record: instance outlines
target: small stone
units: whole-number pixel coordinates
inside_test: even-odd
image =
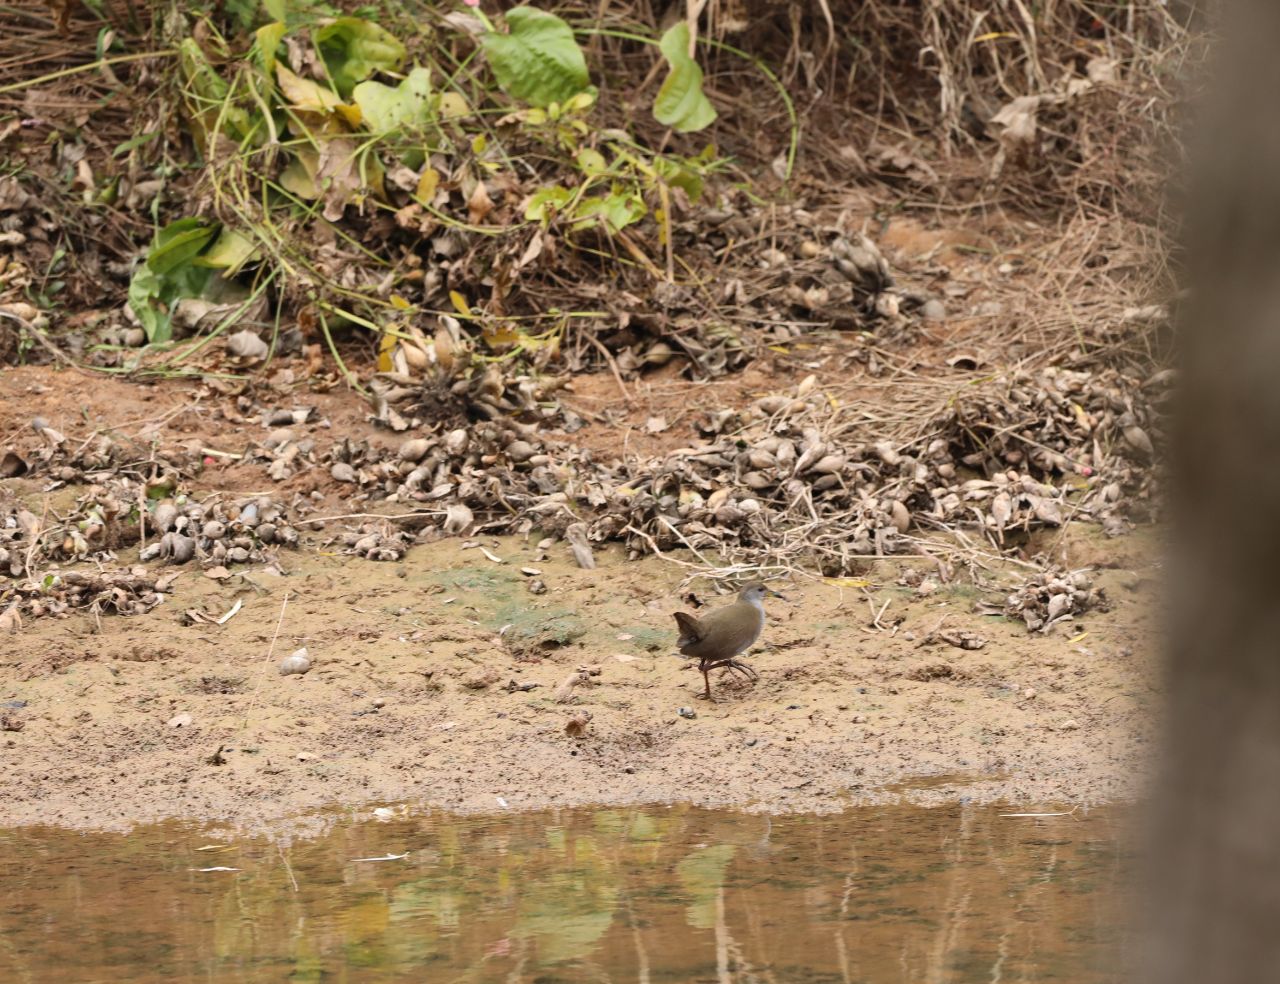
[[[696,718],[697,716],[696,712],[691,707],[680,707],[677,712],[680,717],[691,720]]]
[[[936,299],[930,299],[922,306],[921,311],[922,316],[926,321],[937,322],[944,321],[946,317],[946,312],[945,307],[941,301]]]
[[[516,440],[506,447],[506,451],[509,458],[516,463],[528,461],[536,453],[536,449],[529,443],[521,440]]]
[[[497,682],[500,678],[498,671],[491,667],[487,667],[474,671],[463,678],[462,684],[466,689],[475,690],[482,690]]]
[[[1072,719],[1069,719],[1061,725],[1061,730],[1066,731],[1077,730],[1080,726],[1076,720]]]
[[[868,719],[867,719],[866,715],[858,714],[853,717],[852,723],[857,724],[862,724],[866,723]]]
[[[807,259],[812,259],[818,257],[821,252],[821,248],[820,244],[814,241],[805,241],[800,244],[798,252],[801,257]]]
[[[191,726],[193,719],[189,713],[184,712],[174,716],[167,722],[167,726],[173,729],[177,729]]]
[[[312,753],[300,752],[295,756],[298,761],[305,762],[316,758]]]
[[[1037,694],[1036,689],[1028,688],[1024,690],[1022,695],[1024,699],[1029,700],[1036,698]]]
[[[537,595],[546,594],[548,589],[545,583],[539,578],[534,578],[526,583],[527,590],[532,594]]]
[[[331,467],[330,472],[333,479],[340,482],[348,483],[352,483],[356,482],[357,478],[356,472],[352,466],[345,462],[336,462]]]
[[[744,747],[755,747],[758,743],[758,738],[749,738],[744,741]]]
[[[376,709],[380,709],[386,706],[386,700],[382,698],[375,698],[372,702],[372,706]]]

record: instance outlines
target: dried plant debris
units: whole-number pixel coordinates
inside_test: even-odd
[[[177,572],[159,572],[140,566],[130,568],[89,572],[83,570],[51,571],[38,578],[24,579],[6,587],[0,595],[0,605],[13,612],[13,605],[27,617],[36,618],[46,616],[64,617],[75,611],[87,611],[98,614],[140,615],[150,611],[165,600]]]
[[[1070,621],[1076,616],[1092,610],[1107,611],[1109,603],[1104,588],[1095,588],[1087,570],[1078,570],[1067,572],[1044,572],[1033,575],[1005,599],[1003,605],[981,604],[978,610],[985,614],[996,614],[1022,619],[1029,631],[1046,633],[1059,623]]]

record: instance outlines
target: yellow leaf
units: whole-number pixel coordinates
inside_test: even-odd
[[[1069,643],[1076,643],[1081,641],[1086,638],[1090,634],[1087,632],[1083,632],[1076,636],[1069,639]]]
[[[494,349],[508,348],[512,347],[521,341],[524,336],[509,323],[501,322],[492,326],[486,326],[483,331],[483,336],[487,345]]]
[[[1017,39],[1018,35],[1008,32],[990,32],[979,36],[974,39],[975,43],[989,41],[999,39]]]
[[[416,199],[423,204],[430,204],[434,198],[440,179],[439,173],[433,168],[427,166],[420,176],[415,195]]]
[[[363,116],[362,112],[358,106],[339,103],[335,108],[336,112],[346,121],[348,125],[354,129],[360,127],[363,122]]]
[[[772,351],[777,352],[783,354],[788,354],[789,350],[787,347],[779,345],[769,345],[768,348]]]
[[[464,97],[456,93],[444,93],[440,95],[438,113],[442,118],[449,119],[461,117],[469,113],[469,107]]]
[[[575,113],[582,112],[590,108],[595,103],[595,96],[593,93],[584,91],[572,97],[565,103],[563,108],[565,113]]]
[[[313,81],[300,77],[281,64],[276,64],[277,78],[281,93],[291,106],[304,111],[317,112],[327,112],[334,111],[343,103],[337,94]]]
[[[381,337],[377,362],[378,371],[383,372],[391,372],[393,369],[392,352],[397,342],[397,338],[389,333],[385,333]]]
[[[409,310],[413,305],[408,300],[397,294],[390,295],[390,301],[393,307],[399,310]]]
[[[472,139],[472,152],[477,156],[483,153],[487,146],[487,137],[483,134],[479,134]]]
[[[450,290],[449,295],[450,299],[458,313],[467,318],[473,318],[474,315],[465,298],[457,290]]]

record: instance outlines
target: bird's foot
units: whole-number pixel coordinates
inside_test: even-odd
[[[735,659],[729,659],[716,663],[713,668],[722,668],[739,674],[749,681],[754,682],[758,681],[759,677],[757,672],[747,664]]]

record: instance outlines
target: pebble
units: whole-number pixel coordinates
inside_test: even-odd
[[[744,741],[744,747],[748,747],[748,748],[756,746],[758,743],[758,738],[749,738]]]
[[[680,717],[691,720],[696,718],[697,716],[696,712],[691,707],[680,707],[677,712]]]
[[[1023,693],[1023,698],[1027,700],[1033,700],[1037,695],[1037,690],[1030,688],[1026,688]]]
[[[1067,731],[1079,729],[1080,725],[1075,719],[1069,719],[1061,725],[1061,730]]]
[[[386,706],[386,700],[382,698],[375,698],[372,702],[372,706],[376,709],[380,709]]]
[[[296,754],[296,759],[303,762],[311,760],[315,757],[312,753],[301,752]]]
[[[866,715],[858,714],[853,717],[852,722],[856,724],[862,724],[867,722],[867,718]]]
[[[177,714],[167,722],[168,727],[175,729],[191,726],[193,719],[189,713],[184,713]]]
[[[942,302],[936,299],[930,299],[921,307],[921,314],[925,320],[933,322],[939,322],[946,320],[946,312],[945,307]]]

